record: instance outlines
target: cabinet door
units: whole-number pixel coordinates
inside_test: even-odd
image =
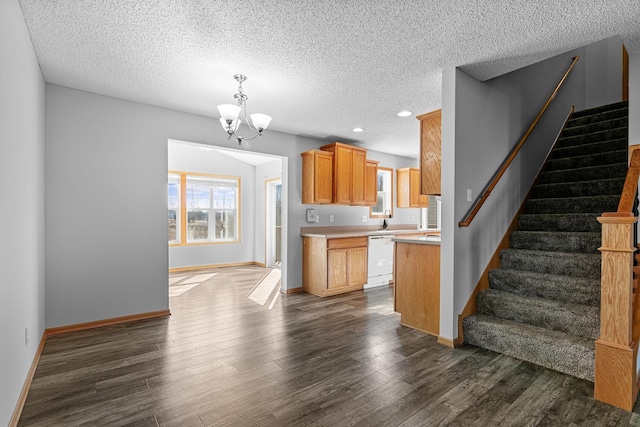
[[[365,183],[365,205],[374,206],[377,204],[377,180],[378,162],[372,161],[367,160],[366,164]]]
[[[332,203],[333,181],[333,156],[316,154],[315,158],[316,162],[315,173],[315,197],[316,203]]]
[[[441,195],[441,110],[437,110],[417,117],[420,121],[420,139],[421,143],[420,148],[421,190],[421,194],[430,195]]]
[[[412,168],[410,171],[410,207],[428,207],[428,195],[420,195],[420,170]]]
[[[333,289],[343,287],[348,285],[347,269],[348,261],[348,253],[349,249],[333,249],[327,251],[328,257],[327,263],[328,267],[328,283],[327,285],[328,289]]]
[[[351,204],[351,186],[352,168],[353,150],[341,146],[337,146],[334,153],[334,181],[333,185],[334,189],[334,202],[341,204]]]
[[[333,154],[330,152],[314,150],[301,153],[303,161],[302,166],[303,177],[302,194],[302,204],[332,203],[333,181]]]
[[[348,265],[349,285],[362,285],[366,283],[368,278],[367,275],[368,268],[367,267],[367,247],[349,248],[348,259]]]
[[[406,208],[410,207],[410,189],[409,168],[405,168],[401,169],[397,169],[397,207],[402,208]]]
[[[352,153],[352,177],[351,185],[352,183],[351,194],[351,204],[356,205],[364,205],[365,201],[365,186],[366,164],[366,151],[354,149]]]

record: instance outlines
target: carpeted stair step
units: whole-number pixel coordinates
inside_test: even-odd
[[[580,197],[552,198],[540,199],[529,199],[526,203],[526,213],[585,213],[596,212],[600,214],[604,212],[616,212],[620,196],[618,195],[600,195],[602,196]]]
[[[615,118],[610,120],[594,121],[581,125],[567,127],[562,134],[563,137],[568,137],[580,135],[590,135],[598,132],[621,128],[628,126],[628,117],[622,117],[620,118]]]
[[[628,167],[627,162],[622,162],[601,166],[596,166],[581,168],[542,172],[539,177],[538,184],[548,184],[562,182],[568,182],[587,181],[596,177],[603,179],[615,178],[620,177],[624,177]]]
[[[599,307],[600,303],[601,280],[597,279],[537,273],[523,270],[513,270],[501,268],[490,270],[489,275],[489,288],[530,297],[547,298],[555,300]]]
[[[627,162],[628,155],[627,150],[617,150],[602,153],[590,154],[568,158],[552,159],[548,160],[545,166],[545,171],[563,170],[580,168],[598,166]]]
[[[518,249],[506,249],[500,252],[501,267],[507,269],[523,270],[548,274],[564,275],[574,277],[600,278],[601,260],[600,254],[593,254],[562,252],[552,252]]]
[[[622,101],[617,103],[605,105],[589,109],[574,112],[572,116],[573,119],[582,118],[582,117],[591,116],[610,111],[615,110],[621,109],[628,108],[628,101]]]
[[[583,114],[579,116],[576,112],[572,117],[567,123],[567,128],[579,126],[595,122],[606,121],[610,120],[624,117],[628,119],[628,107],[629,106],[625,105],[620,107],[593,114],[584,115],[584,112],[580,112]]]
[[[555,148],[551,153],[550,158],[554,159],[578,157],[578,156],[589,155],[597,153],[602,153],[614,151],[623,151],[627,152],[628,148],[628,143],[627,139],[618,139],[614,140],[610,140],[592,143]]]
[[[529,297],[493,289],[488,289],[478,293],[477,298],[477,313],[492,316],[562,332],[568,333],[582,338],[595,339],[599,336],[599,307],[577,304],[569,302],[557,301],[545,298]]]
[[[575,197],[581,197],[602,195],[621,194],[625,179],[624,177],[616,177],[618,178],[599,179],[586,181],[542,184],[538,184],[532,189],[531,199],[548,198]]]
[[[601,233],[601,224],[597,222],[597,218],[602,212],[597,213],[591,212],[585,213],[549,214],[525,213],[520,215],[518,220],[519,222],[519,229],[525,231],[553,231],[596,232]]]
[[[584,339],[566,333],[524,324],[495,317],[476,314],[465,318],[463,322],[464,335],[465,341],[469,344],[498,352],[586,380],[594,381],[595,344],[593,340]]]
[[[569,136],[564,136],[564,131],[555,145],[560,148],[585,144],[628,138],[628,126],[605,130],[588,134]]]
[[[593,253],[598,253],[598,248],[601,244],[602,240],[602,236],[600,232],[566,232],[544,231],[515,231],[510,236],[511,248],[543,251],[560,252]]]

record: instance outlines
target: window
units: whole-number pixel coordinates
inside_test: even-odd
[[[370,217],[375,217],[392,216],[393,212],[393,169],[382,167],[378,167],[377,178],[377,205],[370,207]]]
[[[170,220],[169,243],[182,244],[228,242],[237,242],[239,238],[239,198],[240,178],[210,175],[186,173],[170,173],[169,178],[169,214]],[[172,187],[175,183],[176,176],[180,178],[179,204],[181,208],[177,209],[172,204],[175,192]],[[172,241],[171,218],[172,214],[176,216],[176,223],[183,232],[184,236],[179,231],[175,231],[175,240]]]
[[[181,177],[177,174],[169,174],[168,179],[168,240],[170,244],[180,243],[180,201]]]

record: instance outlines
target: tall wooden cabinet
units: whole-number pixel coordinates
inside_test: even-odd
[[[420,169],[414,168],[402,168],[397,170],[397,205],[399,208],[418,207],[428,207],[428,196],[426,195],[420,194]]]
[[[435,110],[435,111],[417,116],[420,121],[420,155],[421,185],[420,194],[427,195],[441,195],[441,114],[441,110]]]

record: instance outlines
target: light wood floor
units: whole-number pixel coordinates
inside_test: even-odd
[[[256,267],[218,269],[215,277],[170,300],[171,317],[55,336],[48,339],[20,420],[22,426],[110,425],[145,426],[400,426],[453,425],[464,426],[525,425],[600,426],[640,425],[640,417],[593,400],[593,384],[469,345],[453,350],[436,344],[435,338],[398,325],[400,316],[392,311],[392,291],[388,286],[323,299],[307,294],[273,295],[262,305],[247,297],[253,287],[268,270]]]

